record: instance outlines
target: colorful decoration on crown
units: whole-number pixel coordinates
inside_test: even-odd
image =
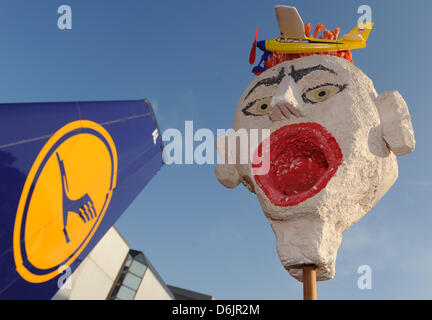
[[[276,16],[279,25],[280,35],[272,40],[267,40],[257,41],[258,31],[257,27],[255,37],[251,50],[249,58],[249,63],[254,65],[256,57],[256,49],[257,47],[263,51],[260,61],[252,70],[254,74],[258,75],[270,68],[284,61],[287,61],[315,54],[334,55],[345,59],[353,63],[351,50],[356,49],[365,48],[368,37],[373,26],[372,22],[358,25],[347,34],[338,39],[340,29],[337,28],[332,31],[327,30],[322,24],[317,24],[312,37],[310,34],[312,28],[310,23],[304,24],[295,6],[275,6]],[[318,36],[321,31],[323,31],[323,35]]]

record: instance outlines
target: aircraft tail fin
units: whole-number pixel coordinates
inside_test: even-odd
[[[353,29],[347,34],[344,35],[341,39],[341,40],[354,41],[362,41],[366,42],[368,38],[374,24],[373,22],[368,22],[370,23],[363,23],[357,26]]]

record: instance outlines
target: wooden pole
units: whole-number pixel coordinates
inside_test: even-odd
[[[315,266],[304,266],[303,269],[303,290],[304,300],[317,300],[316,276],[316,273]]]

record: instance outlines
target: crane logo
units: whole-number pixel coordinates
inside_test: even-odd
[[[91,219],[96,218],[97,214],[95,210],[93,202],[88,193],[86,193],[78,199],[74,200],[70,199],[66,192],[68,192],[68,187],[67,178],[63,161],[60,158],[59,154],[56,152],[58,162],[61,175],[62,188],[63,215],[63,230],[65,237],[65,242],[70,242],[70,240],[66,229],[69,211],[70,212],[77,214],[82,220],[85,223]]]
[[[17,272],[26,280],[33,283],[39,283],[47,281],[58,275],[58,268],[72,263],[86,247],[99,226],[107,210],[116,186],[117,174],[117,153],[113,139],[105,129],[97,123],[86,120],[79,120],[68,124],[57,131],[45,144],[32,165],[23,189],[17,211],[14,228],[13,241],[14,256]]]

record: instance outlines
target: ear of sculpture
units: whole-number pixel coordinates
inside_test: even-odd
[[[215,170],[215,174],[219,182],[224,186],[228,188],[234,188],[238,186],[240,182],[240,176],[236,168],[235,164],[228,163],[230,158],[228,149],[227,136],[225,135],[218,138],[215,144],[220,158],[223,162],[216,165]]]
[[[414,133],[408,108],[405,101],[398,91],[392,91],[390,92],[386,92],[378,95],[376,103],[381,121],[383,137],[388,147],[395,155],[400,156],[410,153],[415,149],[415,142]]]

